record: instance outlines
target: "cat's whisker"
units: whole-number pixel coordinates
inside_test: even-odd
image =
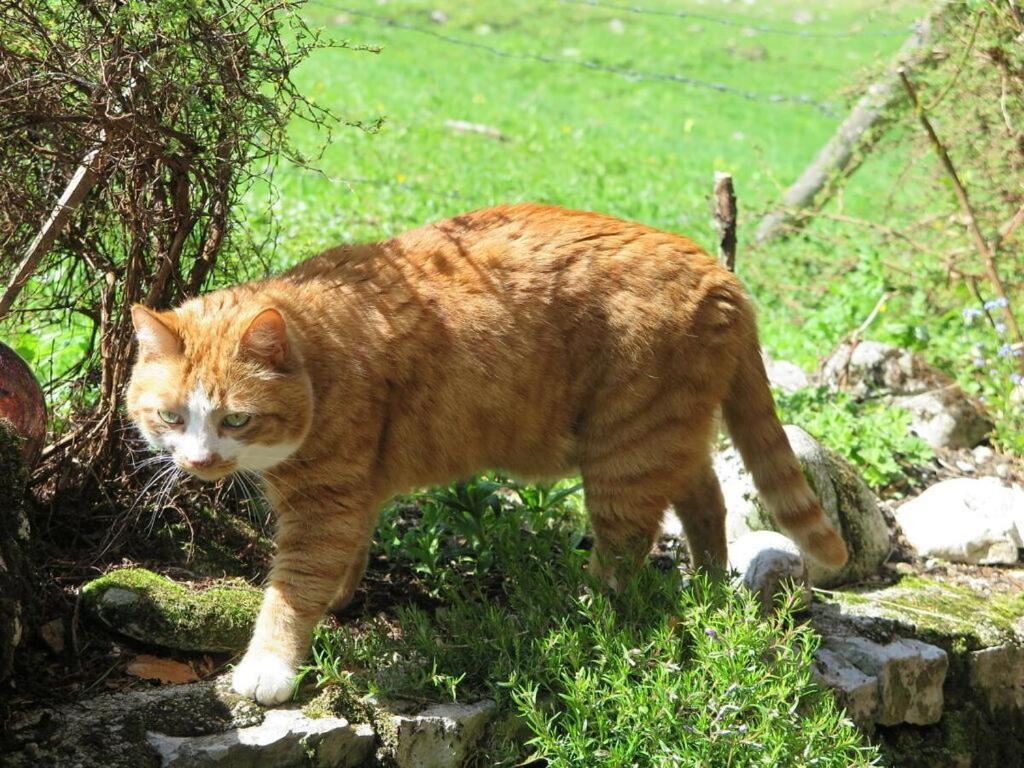
[[[129,517],[136,508],[147,496],[150,488],[155,484],[160,481],[177,468],[172,464],[169,466],[163,467],[152,475],[138,495],[128,511]]]
[[[165,504],[165,500],[169,500],[169,492],[174,486],[182,473],[175,465],[165,479],[161,488],[156,497],[154,507],[146,533],[147,537],[151,535],[157,519]]]

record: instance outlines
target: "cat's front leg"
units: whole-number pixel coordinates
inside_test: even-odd
[[[312,630],[335,596],[342,580],[354,571],[361,574],[367,545],[372,534],[372,518],[369,506],[331,504],[332,509],[302,510],[294,506],[286,513],[280,515],[276,555],[249,649],[234,670],[232,686],[236,692],[266,705],[275,705],[287,700],[292,694],[298,669],[308,654]]]

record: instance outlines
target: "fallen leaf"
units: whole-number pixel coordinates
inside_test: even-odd
[[[162,683],[185,683],[194,682],[199,679],[192,667],[187,664],[169,659],[164,659],[144,654],[136,657],[128,666],[125,671],[129,675],[144,679],[158,680]]]

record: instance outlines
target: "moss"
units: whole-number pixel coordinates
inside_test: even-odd
[[[888,587],[830,593],[830,598],[839,604],[844,612],[853,615],[877,618],[900,625],[917,637],[940,646],[955,654],[1006,643],[1019,643],[1024,637],[1024,595],[986,595],[966,587],[933,580],[918,576],[905,576],[899,583]]]
[[[221,652],[242,650],[246,645],[258,612],[261,598],[260,592],[240,580],[227,580],[203,589],[189,588],[145,569],[129,568],[111,572],[82,587],[82,594],[86,605],[106,624],[116,631],[151,644],[184,650]]]
[[[371,707],[360,696],[351,684],[335,684],[327,686],[303,707],[302,711],[308,717],[315,719],[326,717],[342,717],[352,722],[371,722]]]

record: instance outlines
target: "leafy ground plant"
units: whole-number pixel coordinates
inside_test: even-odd
[[[892,490],[904,480],[904,467],[927,463],[934,455],[931,447],[911,431],[909,413],[875,401],[859,402],[843,392],[833,392],[825,387],[800,390],[792,394],[776,393],[777,403],[785,421],[799,425],[856,465],[865,481],[877,490]]]
[[[637,766],[782,765],[869,766],[878,760],[828,694],[810,682],[810,663],[817,639],[810,629],[794,621],[789,604],[774,619],[762,620],[751,597],[741,590],[647,567],[621,595],[611,596],[585,576],[586,551],[579,548],[578,493],[553,491],[556,501],[540,512],[524,499],[477,506],[510,522],[498,524],[484,547],[466,547],[466,533],[447,530],[436,534],[435,552],[463,554],[436,560],[449,576],[432,575],[443,608],[404,607],[393,616],[318,630],[310,674],[324,687],[335,686],[348,692],[348,701],[368,693],[421,700],[468,700],[491,695],[519,728],[498,729],[476,759],[479,765],[512,765],[539,758],[548,766]],[[467,499],[480,498],[493,481],[477,481],[419,497],[427,510],[442,505],[456,521]],[[466,566],[487,560],[486,573]],[[400,529],[386,523],[384,537]]]

